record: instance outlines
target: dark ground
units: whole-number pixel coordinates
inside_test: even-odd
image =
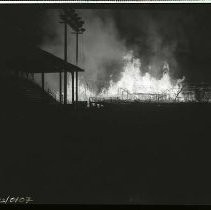
[[[211,107],[207,104],[171,104],[159,105],[142,104],[122,108],[118,107],[74,112],[70,110],[63,111],[57,106],[39,106],[16,105],[2,105],[1,112],[1,165],[0,182],[1,196],[32,196],[34,203],[135,203],[145,204],[147,203],[192,204],[200,203],[211,204],[211,173],[210,162],[211,158],[210,125]]]

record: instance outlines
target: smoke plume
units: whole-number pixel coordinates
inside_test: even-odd
[[[82,9],[77,11],[85,21],[85,26],[86,30],[84,34],[79,36],[79,66],[85,69],[85,73],[81,73],[80,80],[86,82],[87,85],[96,92],[100,92],[104,88],[108,87],[110,81],[117,82],[120,78],[123,65],[123,56],[128,52],[132,50],[135,56],[140,58],[142,66],[142,73],[148,72],[153,76],[160,79],[162,75],[163,63],[168,62],[170,66],[171,73],[175,73],[178,68],[178,65],[175,54],[179,40],[185,40],[181,30],[176,31],[175,26],[178,16],[169,12],[164,14],[154,11],[144,11],[136,10],[132,11],[120,10],[94,10]],[[45,35],[41,47],[45,50],[61,58],[64,58],[64,26],[60,23],[59,10],[47,10],[44,25]],[[70,28],[68,34],[68,61],[75,64],[75,35]],[[58,75],[47,75],[47,82],[53,89],[58,90]]]

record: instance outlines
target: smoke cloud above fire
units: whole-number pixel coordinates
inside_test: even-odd
[[[171,78],[175,79],[180,78],[184,75],[188,81],[197,83],[204,82],[210,83],[211,79],[210,69],[211,63],[210,51],[211,45],[210,39],[211,33],[210,23],[211,19],[210,7],[201,7],[166,5],[159,5],[152,6],[140,5],[131,9],[89,9],[83,9],[77,10],[85,21],[86,32],[79,36],[79,64],[86,71],[82,74],[88,83],[99,91],[103,86],[106,87],[110,79],[116,81],[120,78],[122,69],[122,54],[128,53],[132,50],[135,57],[141,59],[141,69],[142,73],[148,72],[154,77],[158,79],[162,76],[162,62],[168,62],[170,69]],[[62,58],[64,57],[64,27],[60,22],[59,11],[62,7],[51,9],[44,7],[27,7],[21,6],[19,7],[2,7],[0,15],[0,25],[4,29],[1,34],[2,45],[7,48],[5,40],[9,40],[10,46],[17,42],[21,45],[27,43],[38,46],[51,53]],[[68,61],[75,64],[75,36],[68,28]],[[46,74],[47,80],[52,89],[58,90],[58,74]],[[2,46],[2,57],[4,57],[5,51]],[[40,75],[36,75],[39,81]],[[107,6],[103,8],[114,8]],[[11,39],[7,36],[11,34]]]
[[[104,88],[109,87],[110,81],[117,82],[120,78],[123,67],[123,57],[129,52],[133,51],[134,56],[140,59],[142,66],[141,73],[143,74],[147,72],[152,76],[158,79],[162,78],[164,62],[168,62],[170,67],[170,75],[174,75],[180,70],[175,55],[179,39],[184,42],[184,35],[182,30],[175,31],[175,25],[171,26],[170,14],[160,14],[162,12],[133,10],[96,10],[82,9],[77,11],[85,21],[85,26],[86,30],[84,34],[79,36],[79,66],[86,70],[81,74],[80,79],[86,83],[94,91],[99,92]],[[56,9],[51,9],[46,12],[43,26],[44,34],[41,48],[61,58],[64,58],[64,28],[60,21],[60,11]],[[75,34],[73,34],[71,29],[68,29],[68,61],[75,64]],[[58,90],[58,75],[50,73],[47,77],[47,84],[51,88]],[[174,16],[172,23],[177,22]],[[180,17],[177,13],[176,18]]]
[[[109,85],[109,80],[117,81],[119,78],[123,63],[122,62],[122,58],[127,52],[124,41],[125,40],[120,38],[114,22],[111,17],[107,16],[104,20],[100,18],[95,10],[81,10],[77,12],[82,16],[85,21],[85,25],[86,31],[83,35],[79,35],[79,66],[86,71],[80,75],[81,81],[86,81],[90,88],[99,91],[103,88]],[[41,45],[41,48],[61,58],[64,58],[64,30],[63,25],[59,23],[59,10],[49,10],[46,14],[46,20],[44,26],[46,30],[46,34]],[[69,28],[68,35],[68,61],[75,64],[75,48],[76,44],[75,36]],[[56,87],[53,83],[56,81],[56,75],[51,75],[47,77],[48,84],[56,89]]]
[[[162,76],[162,68],[160,68],[163,64],[163,62],[168,62],[170,66],[171,74],[172,77],[177,77],[181,70],[177,58],[177,53],[180,51],[188,51],[188,41],[186,36],[185,31],[183,26],[180,26],[186,21],[181,21],[184,16],[184,12],[179,10],[165,10],[143,9],[141,10],[133,10],[133,12],[126,10],[121,10],[113,11],[113,16],[118,24],[117,25],[119,33],[126,39],[126,44],[127,48],[133,50],[136,56],[140,58],[143,66],[143,71],[148,72],[154,77],[159,78]],[[149,70],[148,66],[152,67]]]

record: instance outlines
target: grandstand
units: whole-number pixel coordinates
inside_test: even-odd
[[[17,53],[16,56],[12,56],[8,59],[3,60],[1,63],[1,87],[7,91],[3,91],[6,95],[3,97],[12,102],[13,101],[22,101],[22,103],[43,104],[60,104],[56,99],[55,94],[51,93],[48,88],[47,92],[44,87],[45,81],[45,74],[50,73],[59,73],[64,71],[65,67],[68,73],[74,74],[76,72],[83,72],[84,70],[70,63],[66,63],[61,59],[41,49],[30,46],[21,51],[23,53]],[[33,75],[35,73],[39,73],[42,77],[42,83],[41,87],[32,80],[29,80],[29,75]]]

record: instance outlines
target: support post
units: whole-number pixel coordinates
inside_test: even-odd
[[[72,74],[72,102],[74,105],[74,91],[75,93],[74,88],[74,71],[70,74]]]
[[[78,64],[78,34],[80,33],[76,32],[76,67]],[[76,105],[78,102],[78,71],[76,71]]]
[[[44,92],[44,72],[42,72],[42,88]]]
[[[59,72],[59,91],[60,103],[62,103],[62,74],[63,73]]]
[[[67,72],[66,68],[67,58],[67,23],[64,23],[64,62],[65,60],[64,69],[64,104],[67,104]]]

